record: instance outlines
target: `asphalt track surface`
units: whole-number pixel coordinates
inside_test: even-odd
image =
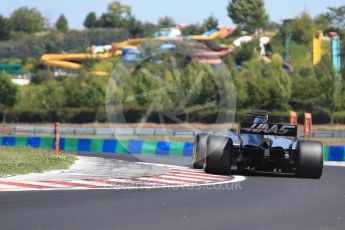
[[[300,179],[289,177],[279,177],[259,174],[253,175],[246,175],[246,179],[237,186],[207,187],[171,189],[139,190],[125,191],[103,190],[79,191],[38,191],[16,192],[1,192],[0,197],[0,229],[107,229],[124,230],[147,229],[152,230],[175,229],[228,229],[313,229],[334,229],[345,230],[345,167],[325,167],[323,176],[320,180]],[[170,158],[152,159],[147,159],[165,164],[173,160],[175,164],[186,165],[186,159]],[[135,160],[133,157],[126,160]]]

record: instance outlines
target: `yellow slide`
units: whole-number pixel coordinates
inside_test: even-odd
[[[51,54],[46,54],[42,55],[41,59],[41,63],[47,66],[57,67],[61,68],[68,69],[75,71],[79,71],[81,69],[81,65],[77,63],[72,62],[72,61],[76,61],[94,59],[104,59],[109,58],[113,56],[121,55],[121,51],[120,50],[116,50],[115,52],[112,51],[100,54],[82,53],[73,53]],[[100,71],[92,72],[92,74],[99,76],[106,76],[110,74],[108,72]]]
[[[50,54],[46,54],[42,55],[41,59],[41,63],[47,66],[51,66],[56,67],[68,69],[75,71],[79,71],[81,69],[81,65],[72,61],[86,60],[91,59],[102,59],[109,58],[113,56],[122,55],[122,49],[126,48],[133,49],[137,49],[137,45],[148,39],[146,38],[134,38],[126,41],[112,43],[111,49],[105,53],[100,54],[86,53],[72,53]],[[212,40],[218,38],[224,38],[230,35],[233,30],[225,28],[223,28],[209,35],[198,35],[192,36],[192,39],[202,41],[207,41]],[[171,38],[162,37],[154,38],[161,41],[170,40]],[[101,71],[93,74],[100,75],[104,75],[109,74]]]
[[[81,66],[82,65],[75,63],[69,61],[74,61],[92,59],[100,59],[109,58],[114,55],[112,54],[114,53],[109,52],[108,53],[100,54],[79,53],[73,54],[67,54],[69,53],[63,54],[45,54],[41,57],[41,61],[44,65],[57,67],[69,69],[77,71],[78,70],[80,70]]]
[[[225,28],[223,28],[218,31],[209,35],[196,35],[192,36],[192,39],[200,41],[208,41],[213,40],[219,38],[225,38],[229,36],[233,31],[233,30]]]
[[[321,60],[322,54],[322,41],[323,33],[320,31],[319,30],[315,36],[314,35],[313,42],[313,63],[314,65],[318,64]]]
[[[91,59],[104,59],[109,58],[113,56],[117,56],[122,54],[121,50],[124,48],[137,49],[136,45],[144,41],[141,37],[137,39],[131,39],[127,41],[121,42],[117,42],[112,44],[112,50],[105,53],[100,54],[84,53],[73,53],[51,54],[46,54],[42,55],[41,59],[41,63],[47,66],[50,66],[62,68],[78,71],[81,69],[81,65],[72,61],[86,60]],[[109,73],[98,71],[93,74],[100,75],[105,75]]]

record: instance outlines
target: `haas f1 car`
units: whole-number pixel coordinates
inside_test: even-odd
[[[198,134],[195,139],[193,154],[193,168],[204,169],[205,173],[216,174],[230,174],[231,170],[236,170],[241,173],[251,171],[258,172],[287,173],[296,175],[297,177],[310,178],[320,178],[323,170],[323,147],[321,143],[316,141],[300,140],[297,137],[297,126],[286,123],[271,122],[272,118],[268,116],[265,112],[252,112],[246,117],[245,121],[240,123],[239,132],[232,132],[227,135],[214,135],[203,133]]]

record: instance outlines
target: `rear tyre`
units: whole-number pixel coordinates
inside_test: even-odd
[[[226,137],[220,136],[209,136],[207,140],[207,153],[205,161],[204,170],[207,173],[212,174],[227,175],[230,173],[231,167],[231,158],[232,148],[233,144],[231,139]]]
[[[298,141],[297,146],[297,151],[298,149],[296,164],[297,162],[296,169],[296,174],[298,177],[307,178],[312,178],[317,179],[321,177],[323,169],[323,147],[321,143],[317,141],[311,141],[301,140],[303,141]]]
[[[197,134],[197,135],[194,142],[193,151],[193,162],[192,164],[193,168],[200,169],[201,169],[204,167],[205,159],[207,148],[207,142],[208,134]]]

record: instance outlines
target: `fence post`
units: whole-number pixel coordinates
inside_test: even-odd
[[[312,130],[312,117],[311,113],[305,113],[304,116],[304,139],[306,140],[311,138]]]
[[[59,154],[60,148],[59,150],[60,136],[60,123],[56,122],[58,123],[55,123],[54,128],[54,152],[57,154]]]
[[[290,111],[290,124],[293,125],[298,125],[297,113],[294,111]]]
[[[16,128],[14,124],[12,124],[11,133],[11,135],[15,136],[16,134]]]

